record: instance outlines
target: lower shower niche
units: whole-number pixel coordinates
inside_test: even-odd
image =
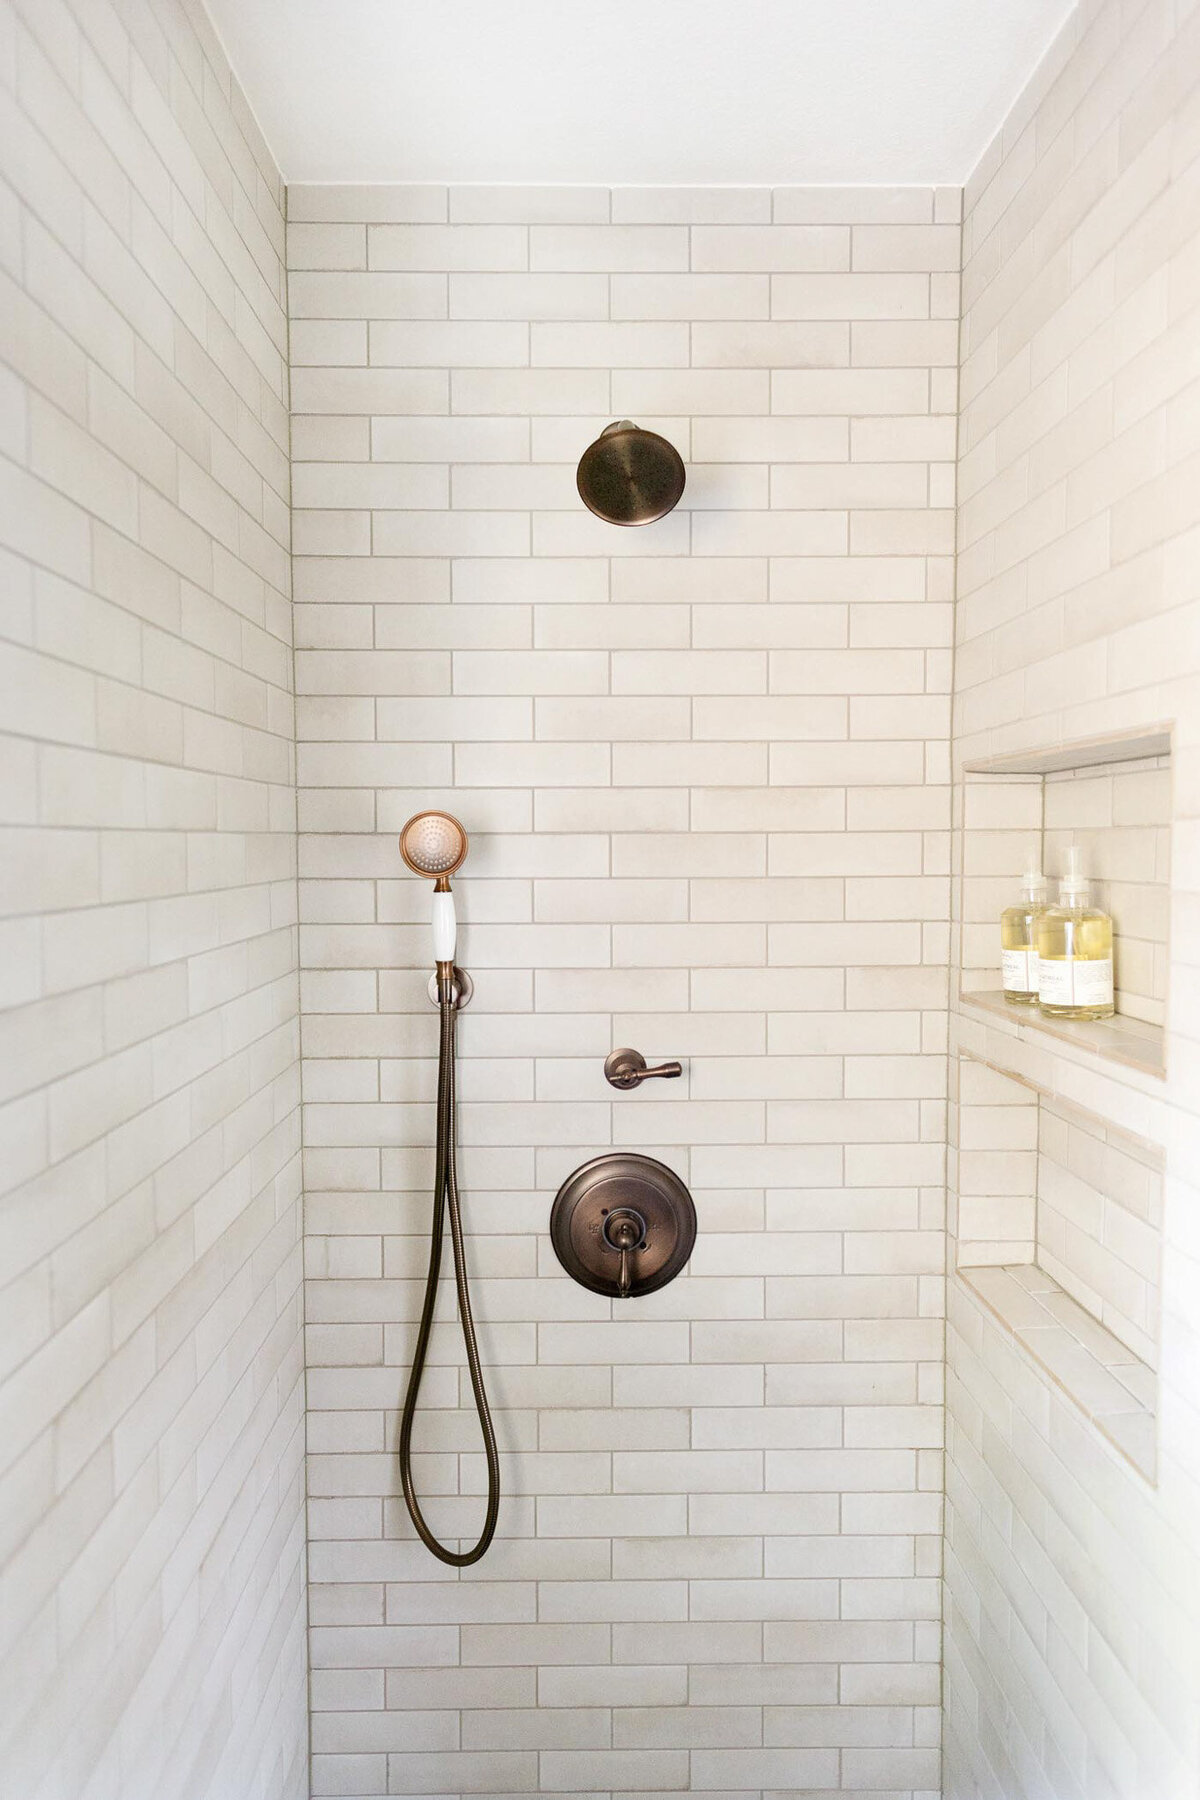
[[[958,1062],[957,1172],[950,1219],[957,1277],[1109,1441],[1152,1483],[1155,1479],[1164,1156],[1159,1146],[1118,1130],[1093,1114],[968,1056]]]

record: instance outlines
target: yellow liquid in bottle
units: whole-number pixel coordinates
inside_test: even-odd
[[[1028,901],[1004,910],[1001,915],[1002,987],[1005,1000],[1016,1004],[1035,1005],[1038,1000],[1037,952],[1035,942],[1035,922],[1042,909],[1040,905]]]
[[[1035,925],[1039,970],[1039,1007],[1046,1016],[1077,1020],[1093,1020],[1114,1016],[1112,977],[1113,929],[1111,917],[1095,907],[1055,905],[1040,913]]]

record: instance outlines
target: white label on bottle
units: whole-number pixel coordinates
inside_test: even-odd
[[[1076,1007],[1112,1006],[1113,1001],[1113,964],[1111,958],[1088,960],[1074,958],[1040,959],[1038,971],[1039,1001],[1045,1005]]]
[[[1031,949],[1006,949],[1002,949],[1002,983],[1004,991],[1035,995],[1038,991],[1038,955]]]

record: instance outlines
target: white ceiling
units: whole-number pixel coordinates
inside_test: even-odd
[[[647,184],[959,183],[968,175],[1035,65],[1072,9],[1072,0],[586,0],[233,0],[206,1],[285,177],[292,182],[359,181]]]

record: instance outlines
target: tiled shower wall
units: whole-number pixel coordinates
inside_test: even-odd
[[[1043,1040],[1019,1044],[957,1010],[953,1030],[965,1048],[1166,1149],[1157,1487],[1130,1467],[959,1282],[951,1282],[948,1375],[946,1793],[950,1800],[1185,1800],[1200,1786],[1200,1421],[1196,1413],[1200,1271],[1198,836],[1200,813],[1200,362],[1200,84],[1200,11],[1189,5],[1086,0],[968,186],[964,231],[963,405],[960,434],[959,631],[956,659],[956,756],[994,755],[1174,720],[1172,872],[1165,1082]],[[1115,823],[1159,824],[1154,795],[1142,793],[1142,806]],[[1112,884],[1118,933],[1128,897]]]
[[[6,1357],[0,1401],[0,1791],[23,1800],[293,1800],[306,1793],[299,1112],[282,184],[199,6],[188,0],[0,0],[0,249],[3,802],[0,1066],[3,1070],[0,1316]]]
[[[674,1790],[920,1793],[937,1789],[949,681],[959,242],[957,192],[397,188],[289,191],[306,1158],[314,1793],[351,1795]],[[395,836],[409,813],[441,804],[463,817],[473,844],[457,889],[475,1000],[462,1019],[462,1163],[476,1301],[505,1470],[499,1539],[479,1568],[459,1578],[418,1546],[398,1498],[395,1434],[427,1248],[436,1021],[426,999],[429,890],[402,869]],[[701,1230],[688,1274],[654,1297],[614,1306],[568,1281],[549,1250],[547,1210],[564,1175],[611,1144],[663,1157],[691,1183]],[[483,1468],[447,1292],[418,1430],[417,1478],[436,1529],[469,1542],[482,1519]],[[574,492],[575,461],[606,422],[627,415],[668,434],[689,464],[684,504],[661,524],[627,532],[590,518]],[[687,1064],[680,1084],[615,1097],[600,1073],[606,1051],[625,1043]]]

